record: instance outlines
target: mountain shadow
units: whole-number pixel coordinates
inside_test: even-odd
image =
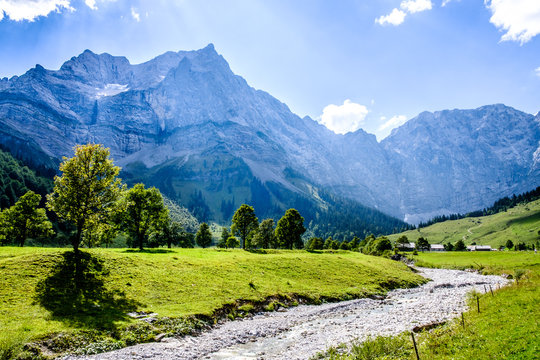
[[[104,265],[104,261],[86,252],[74,252],[70,251],[61,255],[62,259],[55,265],[51,274],[36,285],[36,302],[43,307],[51,312],[53,318],[78,326],[94,328],[113,328],[115,322],[126,318],[128,312],[136,309],[139,304],[127,298],[122,291],[108,289],[105,285],[105,281],[108,276],[109,272]]]

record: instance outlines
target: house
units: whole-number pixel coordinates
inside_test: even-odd
[[[430,247],[430,251],[435,251],[433,252],[437,251],[439,252],[441,251],[445,251],[444,245],[440,244],[431,244]]]
[[[470,251],[492,251],[493,249],[488,245],[469,245],[468,247],[467,245],[467,250]]]
[[[411,243],[407,243],[403,244],[403,243],[398,244],[398,249],[402,251],[414,251],[416,247],[414,242],[409,242]]]

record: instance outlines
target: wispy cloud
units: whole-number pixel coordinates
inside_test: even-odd
[[[381,25],[386,25],[388,24],[396,26],[404,22],[405,18],[407,14],[412,14],[432,9],[432,4],[431,0],[405,0],[400,3],[400,8],[394,8],[390,14],[381,16],[375,19],[375,22]]]
[[[484,0],[487,8],[492,12],[492,16],[489,21],[496,26],[500,31],[504,32],[500,41],[515,41],[524,44],[540,33],[540,1],[536,0]]]
[[[348,132],[352,132],[358,130],[362,126],[369,111],[366,106],[352,102],[352,101],[348,99],[344,101],[343,105],[337,105],[331,104],[325,107],[321,116],[319,122],[324,125],[329,129],[339,134],[344,134]]]
[[[540,67],[537,67],[535,70],[535,72],[536,76],[540,77]]]
[[[97,0],[85,0],[85,4],[93,10],[97,10],[96,1]]]
[[[140,15],[135,8],[131,7],[131,15],[133,18],[134,19],[138,22],[140,22]]]
[[[70,5],[70,0],[0,0],[0,21],[5,17],[15,21],[20,21],[24,20],[33,21],[38,17],[47,15],[52,12],[58,12],[64,9],[72,11],[74,10]]]

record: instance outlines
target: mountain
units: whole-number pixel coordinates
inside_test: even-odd
[[[123,167],[122,178],[131,183],[141,181],[156,186],[170,198],[186,206],[201,220],[228,221],[236,208],[243,202],[253,203],[260,218],[280,216],[287,207],[296,207],[311,222],[323,218],[328,222],[336,222],[338,215],[352,220],[358,216],[378,222],[363,231],[386,232],[405,225],[370,208],[414,222],[445,212],[462,212],[484,206],[503,196],[528,190],[537,186],[540,179],[538,168],[539,119],[503,105],[488,106],[474,110],[457,110],[419,114],[379,144],[374,136],[361,130],[343,135],[335,134],[309,117],[301,118],[291,112],[288,107],[267,93],[250,87],[245,80],[232,72],[224,58],[210,45],[197,51],[168,52],[145,63],[132,65],[126,58],[94,53],[88,50],[64,63],[59,70],[48,70],[38,65],[21,76],[0,80],[0,143],[15,153],[31,153],[33,161],[42,166],[56,166],[61,156],[71,156],[74,144],[98,142],[110,147],[114,161]],[[332,220],[325,217],[328,213],[336,215]]]

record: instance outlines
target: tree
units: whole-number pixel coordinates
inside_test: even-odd
[[[331,236],[330,236],[324,241],[323,248],[324,249],[332,249],[332,246],[333,240]]]
[[[195,244],[195,235],[192,233],[184,231],[181,231],[180,236],[180,240],[178,246],[182,248],[193,248]]]
[[[246,250],[246,243],[251,233],[258,228],[258,219],[255,214],[254,208],[246,204],[242,204],[237,210],[233,216],[231,230],[233,234],[240,236],[242,248]]]
[[[350,243],[351,250],[354,250],[358,248],[360,244],[360,239],[356,236],[355,235]]]
[[[416,245],[416,249],[421,251],[428,250],[430,249],[430,245],[428,241],[425,238],[421,237],[417,239]]]
[[[304,219],[299,213],[296,209],[288,209],[284,215],[278,222],[275,232],[278,243],[281,247],[292,249],[294,245],[294,247],[299,248],[303,248],[303,244],[301,236],[306,230],[303,224]]]
[[[514,246],[514,242],[513,244],[512,240],[508,239],[510,240],[507,240],[505,247],[508,249],[512,249]]]
[[[217,247],[220,248],[227,248],[227,239],[229,238],[230,234],[229,230],[223,226],[221,236],[217,244]]]
[[[259,226],[253,238],[253,243],[254,245],[264,249],[273,248],[277,248],[274,226],[274,220],[269,218],[262,221]]]
[[[465,251],[467,249],[462,239],[461,239],[457,241],[454,246],[454,251]]]
[[[61,176],[55,176],[53,193],[47,196],[47,207],[61,218],[73,224],[76,228],[76,234],[71,239],[74,251],[78,252],[82,234],[89,223],[102,221],[109,216],[119,196],[121,188],[121,182],[118,176],[120,168],[113,165],[113,161],[109,157],[109,149],[100,144],[88,144],[75,146],[75,154],[73,158],[64,158],[60,166]]]
[[[209,227],[207,223],[203,222],[200,226],[195,236],[196,242],[200,247],[205,248],[211,245],[212,239],[212,234]]]
[[[179,222],[173,221],[170,217],[166,217],[168,218],[163,222],[161,227],[157,228],[156,231],[151,234],[151,243],[154,243],[158,246],[166,244],[168,248],[172,248],[172,245],[179,245],[182,241],[182,234],[183,230],[182,226]]]
[[[319,250],[323,250],[324,246],[324,242],[322,238],[318,237],[313,237],[309,239],[307,244],[306,245],[306,250],[310,251]]]
[[[343,243],[342,241],[339,247],[340,250],[349,250],[351,249],[350,245],[347,241],[343,241]]]
[[[132,245],[138,245],[139,249],[143,250],[145,241],[146,242],[151,231],[155,231],[161,228],[168,218],[168,211],[163,202],[163,198],[159,190],[154,187],[145,189],[144,184],[135,184],[131,189],[127,190],[118,205],[118,211],[116,217],[117,224],[137,243]]]
[[[227,239],[226,246],[227,244],[227,248],[235,248],[240,246],[240,242],[238,240],[235,236],[231,236]]]
[[[396,240],[396,245],[395,247],[399,249],[404,249],[409,244],[409,240],[408,240],[407,236],[403,235]]]
[[[7,239],[12,238],[19,246],[23,247],[27,238],[51,236],[53,235],[52,225],[46,216],[45,209],[37,208],[41,200],[41,195],[36,194],[32,191],[28,191],[22,196],[19,199],[14,205],[0,213],[0,237]]]
[[[454,249],[454,245],[452,243],[448,242],[449,243],[445,243],[444,246],[445,251],[452,251]]]

